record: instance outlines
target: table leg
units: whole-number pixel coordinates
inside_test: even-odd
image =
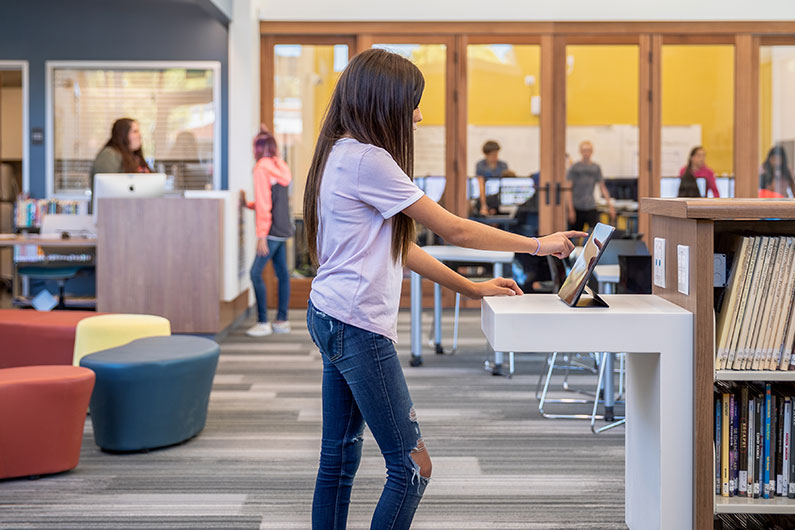
[[[504,353],[500,351],[494,351],[494,363],[492,369],[492,373],[495,375],[502,375],[502,365],[504,361]],[[503,276],[503,267],[502,263],[495,262],[493,265],[493,277],[496,278]]]
[[[434,345],[436,354],[443,354],[444,352],[441,344],[442,338],[442,328],[441,324],[442,312],[441,285],[437,283],[434,286]]]
[[[411,327],[411,355],[410,366],[420,366],[422,363],[422,331],[421,326],[422,298],[421,279],[420,275],[412,271],[410,274],[410,283]]]
[[[613,377],[614,373],[614,367],[615,353],[607,353],[604,358],[605,362],[603,391],[604,393],[604,418],[607,423],[614,421],[614,408],[615,404],[614,383]]]

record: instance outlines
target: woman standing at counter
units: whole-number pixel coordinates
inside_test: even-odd
[[[287,312],[290,293],[290,282],[286,258],[286,240],[293,236],[294,231],[289,211],[288,187],[291,181],[291,173],[286,163],[277,156],[278,150],[276,142],[272,134],[262,127],[254,140],[253,146],[256,163],[254,170],[254,187],[255,201],[250,203],[246,201],[245,191],[241,191],[241,203],[256,212],[257,253],[250,272],[257,304],[258,322],[246,332],[250,336],[262,337],[275,333],[289,333],[290,325],[287,319]],[[270,324],[267,319],[267,305],[266,286],[261,274],[269,260],[273,260],[273,264],[278,280],[278,310],[276,320]]]
[[[680,173],[680,185],[678,197],[700,197],[700,192],[696,183],[696,178],[704,178],[706,182],[707,193],[711,192],[713,197],[718,198],[719,194],[713,170],[706,165],[705,161],[706,153],[702,146],[696,146],[690,152],[687,165],[681,168]]]
[[[143,157],[140,128],[138,122],[130,118],[122,118],[115,121],[112,127],[111,137],[96,157],[91,168],[90,181],[92,193],[94,188],[94,176],[98,173],[150,173],[151,169]]]

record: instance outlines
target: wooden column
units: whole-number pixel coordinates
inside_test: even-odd
[[[274,41],[273,37],[264,34],[260,39],[260,51],[261,55],[260,82],[260,121],[273,132],[274,106],[274,96],[275,92],[274,79],[275,72]]]
[[[640,35],[639,42],[639,124],[638,197],[659,197],[660,191],[661,156],[661,50],[662,39],[660,35]],[[648,214],[640,212],[638,231],[644,235],[644,239],[649,247],[650,219]]]
[[[467,91],[467,50],[468,38],[463,35],[456,35],[453,42],[453,49],[448,51],[447,92],[448,101],[447,108],[449,113],[446,118],[447,161],[446,159],[447,187],[445,195],[445,206],[452,212],[462,217],[467,217],[469,206],[467,199],[467,178],[469,169],[466,162],[467,152],[467,124],[468,120],[467,109],[468,96]]]
[[[372,34],[363,34],[365,33],[356,35],[356,48],[351,50],[351,56],[362,52],[366,50],[371,48],[374,42]]]
[[[541,40],[541,87],[540,172],[539,219],[539,234],[546,234],[566,228],[565,205],[565,196],[561,196],[560,206],[555,205],[555,184],[563,185],[565,178],[565,145],[566,97],[565,74],[566,70],[565,37],[556,35],[542,35]]]
[[[758,196],[759,148],[759,37],[749,34],[738,34],[735,38],[735,77],[734,112],[734,159],[735,197],[753,198]]]

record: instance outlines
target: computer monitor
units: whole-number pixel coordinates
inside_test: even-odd
[[[587,286],[588,281],[615,230],[614,227],[601,223],[597,223],[574,264],[566,279],[558,292],[558,296],[568,305],[573,307],[594,306],[608,307],[606,303],[595,293],[590,290]],[[581,299],[583,291],[590,297]]]
[[[511,177],[500,179],[500,206],[517,206],[523,204],[533,196],[535,192],[535,183],[533,179],[529,177]]]
[[[446,185],[446,177],[442,176],[426,176],[424,177],[414,177],[415,184],[422,190],[423,190],[428,197],[435,202],[438,202],[441,198],[444,192]]]
[[[467,196],[468,199],[479,199],[480,197],[479,177],[468,177]],[[500,181],[503,179],[497,178],[489,178],[485,180],[485,190],[487,196],[500,194]]]
[[[93,203],[93,211],[94,219],[97,219],[99,198],[149,198],[162,196],[165,191],[166,175],[161,173],[97,173],[94,178]]]

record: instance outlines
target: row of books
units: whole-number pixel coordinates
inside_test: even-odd
[[[792,457],[793,445],[793,399],[795,388],[791,385],[777,385],[775,390],[771,384],[747,383],[719,383],[715,401],[715,493],[724,497],[736,496],[767,499],[781,496],[795,499],[795,461]]]
[[[721,299],[717,318],[715,368],[719,370],[782,370],[795,369],[792,359],[795,336],[795,319],[793,313],[795,297],[795,238],[784,236],[739,237],[735,242],[735,251],[728,283]]]
[[[19,228],[39,227],[45,214],[88,214],[88,202],[84,200],[37,199],[26,198],[19,196],[15,205],[15,226]]]

